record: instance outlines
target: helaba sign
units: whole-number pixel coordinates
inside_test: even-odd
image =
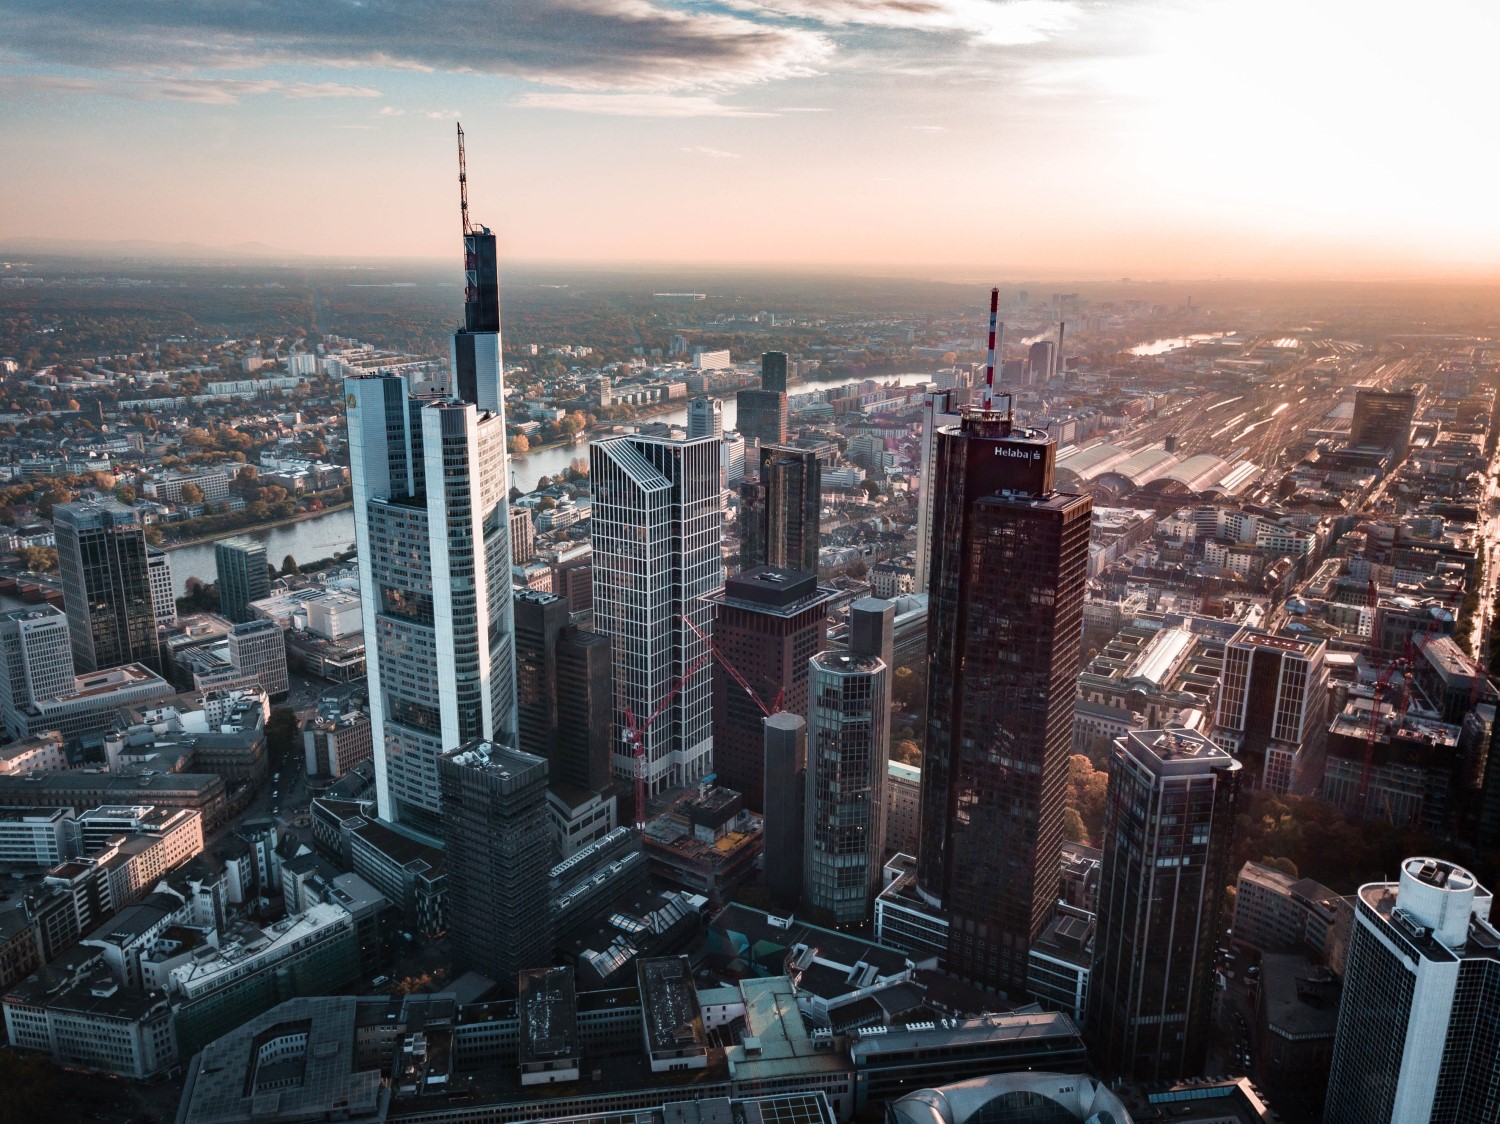
[[[1020,448],[998,444],[995,448],[995,456],[1032,460],[1038,460],[1042,458],[1042,451],[1037,449]]]

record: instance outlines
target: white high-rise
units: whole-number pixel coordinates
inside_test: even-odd
[[[438,756],[476,739],[515,744],[516,692],[507,461],[495,238],[480,227],[465,236],[466,276],[465,325],[454,333],[451,388],[448,396],[411,396],[405,379],[396,375],[354,376],[345,383],[379,815],[433,835],[440,834]]]
[[[920,467],[918,487],[917,538],[915,553],[915,586],[918,593],[927,593],[932,546],[933,483],[935,468],[935,450],[938,431],[941,427],[960,424],[961,419],[955,403],[955,391],[947,388],[924,393],[920,450]]]
[[[687,409],[687,433],[689,440],[707,436],[722,438],[724,434],[723,408],[721,399],[709,397],[696,397],[689,401]]]
[[[634,776],[633,748],[625,741],[627,707],[640,725],[671,695],[671,701],[644,734],[647,795],[697,781],[712,770],[712,689],[707,646],[682,619],[711,635],[714,607],[702,597],[721,588],[725,577],[722,558],[723,500],[720,484],[721,440],[710,436],[688,441],[628,434],[591,445],[593,580],[595,629],[612,640],[615,683],[615,774],[626,779]]]
[[[1324,1115],[1325,1124],[1454,1124],[1500,1119],[1500,934],[1489,920],[1492,896],[1469,871],[1443,860],[1418,857],[1403,861],[1398,882],[1362,885],[1357,895]]]

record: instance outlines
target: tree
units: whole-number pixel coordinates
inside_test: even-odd
[[[898,667],[894,674],[892,684],[892,694],[897,705],[906,710],[914,710],[922,705],[926,685],[911,667]]]
[[[556,507],[556,501],[549,496],[543,496],[536,505],[537,510],[549,510]]]
[[[873,500],[879,497],[881,493],[880,487],[876,481],[869,478],[862,481],[861,486],[869,498]]]
[[[38,572],[47,572],[57,567],[57,552],[55,548],[35,546],[26,546],[18,549],[16,553],[24,570]]]
[[[524,456],[528,454],[531,445],[525,435],[518,434],[509,440],[509,451],[511,456]]]
[[[122,503],[129,504],[133,504],[137,497],[137,493],[134,487],[123,485],[115,489],[115,495]]]
[[[189,482],[182,486],[180,495],[183,503],[188,504],[198,504],[203,502],[204,498],[204,494],[201,488],[196,484]]]
[[[301,570],[293,556],[289,553],[283,560],[281,572],[282,576],[291,576],[300,574]]]
[[[1080,814],[1075,808],[1065,807],[1063,812],[1062,829],[1064,838],[1071,842],[1085,844],[1089,843],[1089,836]]]
[[[1085,841],[1092,841],[1095,846],[1102,843],[1108,780],[1107,772],[1095,769],[1087,755],[1075,754],[1068,759],[1068,786],[1065,798],[1065,809],[1073,809],[1079,814],[1086,836]]]
[[[921,749],[915,741],[909,740],[899,740],[892,749],[891,757],[901,763],[915,766],[919,766],[921,761]]]

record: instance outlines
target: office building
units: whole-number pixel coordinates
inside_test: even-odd
[[[1418,857],[1402,862],[1398,882],[1365,884],[1358,890],[1324,1116],[1328,1124],[1395,1124],[1408,1121],[1461,1122],[1500,1119],[1500,985],[1500,933],[1490,921],[1492,895],[1469,871],[1443,860]]]
[[[760,721],[767,710],[783,709],[799,715],[808,713],[808,660],[823,647],[825,615],[834,590],[819,587],[813,574],[762,565],[727,579],[722,589],[709,597],[717,610],[713,633],[717,650],[754,692],[753,699],[722,664],[715,665],[713,680],[714,768],[720,783],[743,794],[748,808],[765,810],[764,769],[764,739]]]
[[[801,901],[805,829],[805,774],[807,759],[807,723],[800,715],[783,710],[763,719],[765,797],[764,836],[764,866],[768,891],[779,906],[794,909]]]
[[[838,926],[862,925],[870,918],[872,901],[879,887],[884,853],[890,729],[891,654],[894,605],[866,597],[852,605],[848,650],[824,651],[810,659],[807,766],[805,770],[803,904],[813,918],[823,917]]]
[[[1124,1075],[1135,1081],[1160,1081],[1202,1075],[1212,1026],[1217,940],[1225,925],[1225,890],[1233,873],[1230,863],[1240,794],[1241,764],[1202,734],[1184,729],[1133,732],[1114,743],[1105,811],[1104,863],[1099,892],[1094,959],[1089,982],[1090,1042],[1104,1073]]]
[[[252,619],[244,623],[234,625],[227,638],[230,663],[240,677],[257,683],[273,701],[283,698],[289,689],[285,635],[280,627],[272,621],[261,619]]]
[[[268,562],[264,543],[244,536],[218,541],[215,545],[215,558],[220,614],[233,623],[246,623],[256,617],[249,603],[269,597],[271,593]]]
[[[945,427],[958,426],[962,420],[957,405],[959,392],[952,389],[925,392],[923,400],[919,471],[914,585],[917,592],[926,594],[932,549],[932,512],[934,501],[933,469],[935,465],[938,433]]]
[[[16,739],[28,736],[31,726],[27,718],[39,701],[57,697],[73,689],[75,681],[68,617],[52,606],[8,610],[0,614],[0,714],[9,737]]]
[[[740,564],[742,571],[766,565],[817,574],[820,543],[821,488],[821,465],[814,450],[778,445],[762,445],[759,454],[759,479],[741,483]]]
[[[1327,730],[1328,674],[1325,664],[1326,642],[1273,634],[1247,627],[1226,645],[1218,702],[1215,740],[1244,764],[1247,784],[1286,794],[1301,779],[1306,763],[1319,761]]]
[[[56,506],[53,512],[59,566],[75,664],[79,671],[92,671],[139,662],[156,671],[162,669],[157,646],[156,616],[143,527],[137,510],[111,497],[96,497]]]
[[[585,542],[564,547],[555,553],[552,564],[553,592],[566,600],[573,623],[591,624],[593,617],[593,552],[591,544]]]
[[[549,809],[563,854],[569,854],[615,827],[616,811],[612,789],[609,735],[612,707],[610,643],[607,637],[570,625],[567,602],[554,594],[518,591],[515,603],[519,747],[549,763]]]
[[[935,453],[928,642],[928,733],[923,757],[918,882],[921,895],[949,916],[947,965],[950,972],[1016,995],[1025,992],[1028,947],[1048,922],[1055,897],[1063,799],[1071,744],[1092,507],[1090,497],[1053,490],[1055,443],[1045,432],[1013,428],[1007,395],[1005,410],[969,409],[958,425],[939,428]]]
[[[762,356],[761,387],[739,390],[736,395],[737,407],[736,429],[744,438],[747,457],[750,449],[763,444],[785,444],[788,437],[788,411],[786,389],[786,358],[783,353],[769,352]]]
[[[1027,382],[1033,386],[1050,382],[1055,373],[1056,352],[1054,342],[1050,340],[1040,340],[1030,345],[1027,358]]]
[[[772,352],[762,354],[761,381],[762,389],[785,394],[788,390],[788,358],[785,352]]]
[[[477,971],[513,993],[521,970],[550,964],[552,935],[546,905],[552,846],[546,808],[548,765],[543,758],[489,742],[477,740],[441,756],[442,816],[448,878],[446,914],[455,965],[461,970]]]
[[[705,437],[722,438],[724,434],[723,407],[721,400],[709,397],[696,397],[689,400],[687,410],[687,435],[690,440]]]
[[[317,714],[307,719],[302,726],[304,761],[307,776],[336,780],[372,757],[372,729],[369,716],[356,706],[346,706],[337,699],[320,702]]]
[[[129,664],[75,677],[70,688],[50,698],[39,698],[31,705],[14,713],[17,737],[25,739],[51,732],[59,734],[71,762],[77,764],[88,758],[100,760],[104,739],[122,708],[160,704],[178,693],[171,684],[141,664]]]
[[[169,628],[176,623],[176,604],[170,557],[168,552],[147,546],[148,575],[152,593],[153,609],[158,627]]]
[[[1355,407],[1351,426],[1350,443],[1391,450],[1397,463],[1406,458],[1410,444],[1410,434],[1417,403],[1417,394],[1413,391],[1382,391],[1371,388],[1358,388],[1355,395]]]
[[[685,441],[634,434],[591,443],[594,628],[611,640],[615,680],[614,729],[627,730],[626,708],[643,721],[671,696],[665,710],[643,735],[645,781],[648,795],[695,782],[712,770],[712,670],[707,662],[708,644],[697,633],[711,634],[714,607],[703,598],[723,586],[722,493],[719,483],[719,442],[709,438]],[[615,752],[614,773],[625,780],[635,776],[633,748],[622,743]]]
[[[730,431],[724,435],[721,448],[721,466],[725,487],[736,486],[743,480],[746,466],[745,455],[745,441],[738,431]]]
[[[510,509],[509,517],[510,525],[512,560],[513,565],[521,565],[535,559],[535,528],[530,508],[517,506]]]
[[[477,739],[510,739],[515,737],[515,684],[511,541],[496,240],[489,228],[464,223],[464,321],[451,338],[451,384],[448,396],[412,396],[400,375],[350,377],[345,381],[348,430],[380,817],[439,834],[438,755]]]

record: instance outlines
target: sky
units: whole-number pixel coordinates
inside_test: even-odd
[[[451,256],[459,232],[454,121],[467,133],[472,215],[495,230],[510,260],[629,265],[651,263],[862,270],[939,277],[1493,277],[1500,274],[1500,145],[1496,144],[1494,73],[1500,4],[1492,0],[589,0],[5,0],[0,5],[0,238],[185,241],[219,248],[254,243],[321,257]]]

